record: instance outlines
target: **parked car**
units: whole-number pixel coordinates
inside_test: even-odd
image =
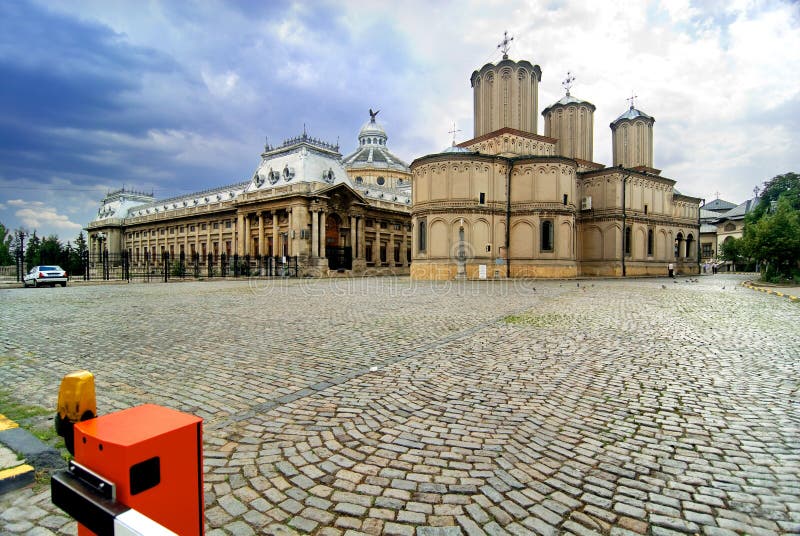
[[[60,266],[54,265],[48,265],[46,266],[34,266],[23,278],[23,284],[25,287],[30,286],[36,287],[45,285],[54,286],[59,283],[64,288],[68,280],[68,274]]]

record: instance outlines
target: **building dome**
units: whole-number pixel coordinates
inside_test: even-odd
[[[634,120],[638,118],[641,118],[645,120],[650,120],[654,122],[654,118],[643,112],[631,106],[626,112],[622,114],[616,119],[611,123],[612,127],[617,123],[623,120]]]
[[[408,165],[390,152],[387,146],[388,135],[382,125],[374,120],[378,113],[370,111],[371,119],[362,126],[358,136],[359,144],[354,152],[344,157],[343,161],[347,169],[369,168],[388,169],[408,173],[409,169]]]

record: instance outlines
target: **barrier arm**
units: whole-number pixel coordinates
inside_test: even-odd
[[[148,404],[97,417],[94,377],[88,370],[65,375],[60,388],[55,426],[73,457],[67,469],[54,474],[51,480],[52,503],[78,521],[78,536],[143,536],[200,535],[204,534],[202,439],[202,419],[164,407]]]

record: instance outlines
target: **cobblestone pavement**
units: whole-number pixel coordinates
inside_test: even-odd
[[[54,407],[60,377],[82,367],[95,372],[100,413],[150,401],[204,416],[207,534],[415,535],[420,536],[534,534],[651,534],[762,535],[800,533],[800,305],[739,287],[744,276],[701,276],[698,283],[663,279],[544,282],[413,283],[405,279],[185,283],[4,291],[0,296],[0,381],[25,401]],[[39,493],[27,489],[0,497],[0,533],[72,534],[76,529]]]

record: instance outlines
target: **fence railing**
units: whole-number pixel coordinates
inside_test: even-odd
[[[127,251],[115,255],[105,251],[99,254],[82,253],[79,257],[68,264],[62,261],[55,261],[41,264],[58,264],[69,273],[70,279],[91,280],[127,281],[166,282],[172,279],[197,279],[253,277],[298,277],[298,257],[246,256],[219,254],[202,256],[196,253],[188,256],[183,253],[173,256],[167,252],[155,256],[146,251],[140,255],[133,255]],[[27,269],[22,258],[18,257],[15,269],[17,281],[21,281]]]

